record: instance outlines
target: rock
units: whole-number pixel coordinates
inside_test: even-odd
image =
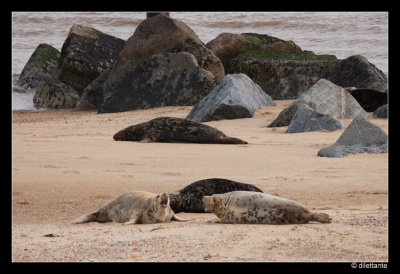
[[[253,54],[255,56],[238,56],[231,61],[229,73],[243,73],[247,75],[275,100],[286,99],[295,99],[314,84],[321,76],[321,75],[337,62],[336,57],[329,55],[316,55],[311,52],[291,52],[287,53],[279,51],[266,51]]]
[[[346,88],[346,89],[357,101],[367,112],[372,112],[382,105],[387,104],[387,93],[369,89],[359,88],[351,87],[353,88]]]
[[[125,46],[121,52],[118,61],[118,65],[112,73],[116,73],[121,74],[127,71],[124,66],[129,60],[137,63],[156,54],[167,53],[173,53],[185,51],[194,55],[200,67],[211,72],[217,79],[222,79],[225,74],[222,62],[206,47],[193,30],[184,23],[178,20],[170,18],[162,14],[145,19],[136,29],[133,35],[127,41]]]
[[[301,51],[301,48],[292,41],[285,41],[278,38],[266,35],[265,34],[249,33],[236,34],[232,33],[221,33],[214,39],[210,41],[205,46],[210,49],[222,62],[224,66],[226,74],[230,71],[229,64],[232,59],[245,52],[251,50],[260,50],[267,51],[265,50],[292,51]]]
[[[388,104],[386,104],[381,106],[372,113],[378,118],[388,118]]]
[[[155,16],[159,14],[162,14],[168,17],[169,17],[169,12],[147,12],[146,14],[146,18],[150,18]]]
[[[81,96],[79,101],[76,106],[77,110],[82,110],[97,109],[102,105],[103,101],[104,92],[103,91],[103,86],[109,75],[111,71],[111,68],[107,68],[102,74],[88,85],[84,90],[82,96]]]
[[[368,121],[368,120],[362,117],[356,117],[345,130],[334,145],[322,149],[318,151],[318,156],[325,157],[343,157],[349,154],[364,153],[364,152],[373,153],[386,153],[388,149],[388,136],[382,129]]]
[[[74,108],[79,99],[78,92],[71,87],[52,77],[47,77],[46,79],[42,80],[37,88],[36,92],[33,99],[34,105],[47,108]]]
[[[327,79],[337,85],[344,87],[354,87],[362,89],[369,89],[379,91],[384,93],[387,88],[387,78],[382,71],[377,68],[372,64],[364,57],[359,55],[355,55],[357,56],[352,56],[340,61],[334,66],[333,66],[320,77]]]
[[[317,112],[317,113],[334,116],[336,118],[353,118],[360,115],[368,117],[368,114],[351,95],[351,94],[341,87],[336,85],[325,79],[321,79],[301,95],[295,100],[277,116],[268,127],[288,126],[294,115],[300,103],[305,103]]]
[[[166,106],[176,106],[193,105],[206,96],[216,85],[215,79],[212,73],[199,67],[195,57],[191,54],[187,52],[180,52],[176,53],[167,53],[154,55],[138,63],[131,62],[126,74],[111,77],[111,72],[103,86],[103,102],[99,109],[98,113],[117,112]]]
[[[86,87],[104,71],[114,63],[125,44],[124,40],[115,37],[101,32],[93,28],[80,25],[73,25],[62,47],[61,54],[55,74],[55,78],[72,87],[81,95]]]
[[[316,112],[310,107],[304,103],[300,103],[297,108],[297,110],[294,115],[285,133],[293,133],[306,132],[320,130],[326,130],[333,131],[339,129],[343,129],[344,127],[342,123],[337,119],[333,116],[329,115],[320,114]]]
[[[273,99],[277,100],[294,99],[298,98],[301,94],[318,81],[318,77],[305,74],[292,74],[287,77],[281,78],[275,81],[269,82],[263,86],[263,90],[265,90]]]
[[[39,44],[24,67],[21,73],[17,83],[19,85],[24,86],[24,88],[36,88],[39,84],[42,79],[46,78],[52,74],[57,65],[57,62],[60,56],[60,52],[56,49],[50,45],[43,43],[44,44]]]
[[[245,74],[227,74],[220,82],[209,94],[195,105],[189,114],[186,119],[201,122],[216,120],[227,119],[250,118],[259,107],[266,106],[274,106],[276,105],[270,96],[269,96]]]

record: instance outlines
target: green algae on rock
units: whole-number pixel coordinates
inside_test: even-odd
[[[79,25],[73,25],[63,45],[55,74],[55,78],[75,89],[81,96],[83,89],[87,86],[103,72],[114,63],[125,44],[124,40],[115,37],[101,32],[93,28]]]
[[[39,84],[42,79],[47,76],[52,74],[57,65],[57,62],[60,56],[60,52],[49,44],[44,43],[37,45],[37,47],[24,67],[20,75],[19,79],[17,83],[22,86],[26,88],[36,88]]]
[[[292,41],[287,41],[271,36],[265,34],[249,33],[236,34],[230,33],[220,33],[217,37],[206,44],[206,45],[223,63],[226,73],[232,73],[229,66],[231,60],[249,50],[271,51],[276,51],[301,52],[301,48]]]
[[[311,51],[307,51],[295,52],[279,50],[267,50],[269,51],[261,50],[249,50],[239,55],[244,56],[258,58],[277,60],[282,60],[305,61],[311,61],[315,60],[326,61],[335,61],[337,60],[336,56],[332,55],[317,55]]]

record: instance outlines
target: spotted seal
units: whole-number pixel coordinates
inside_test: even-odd
[[[315,221],[323,223],[329,223],[331,219],[328,214],[320,213],[313,213],[306,209],[304,206],[297,202],[274,196],[265,193],[242,191],[235,191],[227,193],[205,196],[203,199],[206,206],[204,211],[213,213],[220,219],[216,220],[222,223],[251,223],[274,224],[303,224],[311,221]]]
[[[247,142],[237,138],[227,136],[222,132],[210,126],[185,119],[170,117],[159,117],[146,122],[130,126],[114,134],[113,139],[119,141],[129,141],[152,142],[175,142],[198,143],[234,144],[247,144]]]
[[[84,215],[71,222],[75,224],[97,221],[98,222],[107,222],[112,221],[126,224],[147,223],[157,223],[168,222],[172,220],[181,221],[187,221],[186,219],[182,219],[176,216],[170,207],[170,201],[168,193],[157,194],[141,191],[135,191],[122,194],[101,206],[97,211]]]
[[[172,209],[175,213],[183,212],[204,213],[205,206],[203,201],[203,197],[215,194],[219,194],[233,191],[237,190],[250,191],[261,192],[263,191],[253,185],[232,181],[227,179],[217,178],[211,178],[209,179],[205,179],[193,182],[182,189],[169,193],[170,199],[170,205]]]

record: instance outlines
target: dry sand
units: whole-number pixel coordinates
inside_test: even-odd
[[[225,120],[205,123],[219,129],[228,135],[249,141],[249,145],[233,145],[118,142],[112,139],[113,134],[127,126],[161,116],[186,117],[192,107],[169,107],[109,114],[98,114],[94,111],[55,110],[38,112],[20,111],[12,113],[12,261],[81,261],[85,262],[144,261],[228,261],[333,262],[388,261],[388,154],[360,154],[337,158],[317,157],[318,150],[335,142],[344,130],[288,134],[283,134],[287,127],[273,128],[266,127],[291,100],[276,100],[277,106],[261,108],[252,119]],[[208,223],[217,217],[210,213],[178,213],[179,217],[190,218],[189,222],[175,222],[159,224],[144,224],[125,226],[118,223],[93,223],[74,225],[68,223],[83,214],[93,211],[118,194],[136,190],[142,190],[157,193],[177,190],[195,181],[213,177],[224,178],[255,185],[267,193],[298,201],[311,210],[330,214],[333,219],[331,224],[311,223],[300,225],[272,225],[218,224]],[[387,119],[372,119],[371,122],[379,126],[387,133]],[[347,126],[352,119],[340,119]]]

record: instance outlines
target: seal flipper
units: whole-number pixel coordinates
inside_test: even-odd
[[[185,221],[189,221],[191,219],[184,219],[179,217],[175,214],[174,213],[171,219],[171,221],[175,221],[173,220],[183,222]]]
[[[238,138],[233,137],[229,137],[225,136],[221,138],[220,141],[221,144],[247,144],[249,143]]]
[[[89,213],[82,216],[72,221],[70,224],[78,224],[83,223],[96,221],[97,219],[95,215],[95,212],[91,213]]]

